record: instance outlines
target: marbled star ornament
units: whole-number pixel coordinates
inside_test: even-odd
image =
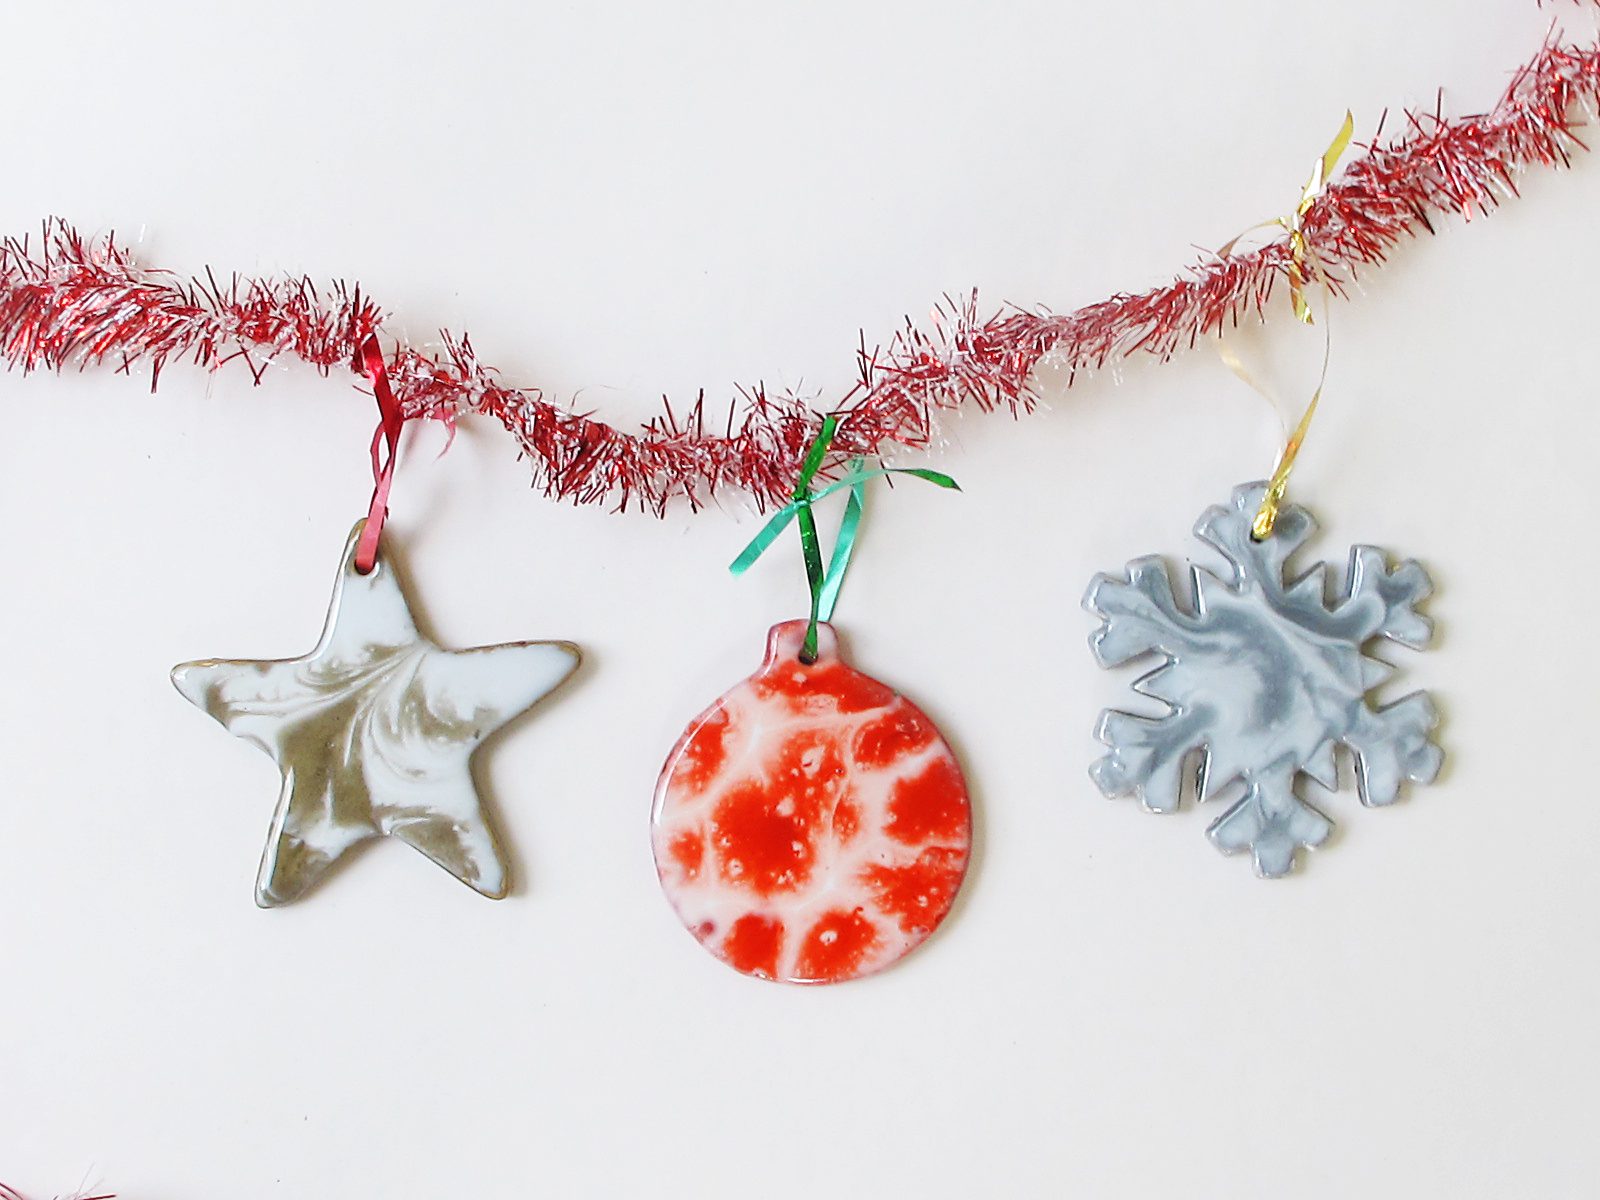
[[[578,648],[566,642],[523,642],[453,651],[442,650],[419,634],[399,582],[381,555],[371,572],[362,575],[353,564],[362,522],[348,539],[322,637],[314,650],[302,658],[276,661],[201,660],[176,666],[171,677],[180,692],[234,734],[263,748],[282,769],[283,785],[258,876],[255,901],[266,908],[298,900],[351,846],[386,834],[403,840],[478,892],[495,899],[507,894],[507,871],[473,784],[468,762],[482,740],[562,683],[580,662]]]

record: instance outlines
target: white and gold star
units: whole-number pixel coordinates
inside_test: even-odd
[[[174,667],[172,678],[180,693],[236,735],[261,747],[279,763],[284,781],[255,890],[258,905],[272,907],[298,900],[351,846],[386,834],[403,840],[486,897],[502,898],[509,888],[506,868],[473,783],[468,763],[482,740],[558,686],[579,665],[578,647],[566,642],[520,642],[455,651],[441,650],[419,633],[394,572],[381,558],[365,576],[352,563],[361,523],[348,540],[322,636],[316,648],[302,658],[276,661],[199,660]]]

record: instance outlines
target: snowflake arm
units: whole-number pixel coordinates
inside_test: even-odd
[[[1390,805],[1397,799],[1405,782],[1424,784],[1434,782],[1443,764],[1443,751],[1429,737],[1438,724],[1438,713],[1429,695],[1418,692],[1376,711],[1363,702],[1352,726],[1343,739],[1356,754],[1358,791],[1363,804],[1373,807]]]
[[[1134,795],[1149,811],[1167,813],[1178,811],[1183,790],[1183,769],[1186,756],[1205,741],[1204,722],[1196,712],[1179,710],[1164,718],[1148,718],[1110,709],[1102,713],[1096,735],[1109,749],[1109,753],[1092,765],[1089,774],[1106,797]]]
[[[1347,611],[1361,609],[1367,614],[1357,633],[1365,638],[1383,637],[1417,650],[1425,648],[1432,639],[1433,625],[1427,617],[1416,611],[1416,607],[1433,592],[1431,580],[1424,568],[1414,560],[1407,560],[1389,570],[1385,551],[1371,546],[1359,546],[1352,549],[1347,577],[1347,598],[1337,611],[1341,615]]]
[[[1251,850],[1257,874],[1264,878],[1282,877],[1293,869],[1296,852],[1302,847],[1313,848],[1324,842],[1333,829],[1330,821],[1294,793],[1295,772],[1293,766],[1253,776],[1244,796],[1210,827],[1207,835],[1224,854]]]
[[[1102,625],[1090,637],[1090,646],[1098,662],[1105,667],[1117,666],[1145,653],[1160,652],[1172,657],[1191,642],[1195,628],[1195,620],[1179,608],[1165,564],[1159,557],[1152,556],[1130,561],[1126,581],[1102,574],[1094,578],[1083,602],[1085,609],[1102,618]]]
[[[1316,523],[1307,510],[1295,505],[1287,505],[1281,511],[1272,536],[1260,541],[1253,536],[1253,521],[1267,490],[1265,482],[1235,487],[1227,506],[1218,505],[1207,509],[1195,526],[1194,535],[1220,552],[1234,570],[1231,583],[1235,588],[1253,583],[1271,595],[1282,596],[1285,566],[1289,559],[1316,531]]]

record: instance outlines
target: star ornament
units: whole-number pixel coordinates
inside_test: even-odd
[[[580,663],[578,647],[566,642],[522,642],[452,651],[437,647],[418,632],[401,585],[382,557],[365,576],[356,570],[353,556],[364,521],[349,536],[321,640],[304,658],[274,661],[204,660],[177,665],[171,676],[179,692],[234,734],[264,749],[281,767],[283,784],[256,884],[256,903],[266,908],[301,898],[352,846],[385,835],[403,840],[479,893],[498,900],[508,893],[507,870],[472,780],[469,762],[483,740],[558,686]]]

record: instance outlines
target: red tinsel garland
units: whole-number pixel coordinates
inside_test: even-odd
[[[0,1181],[0,1200],[27,1200],[22,1195]],[[67,1198],[60,1198],[60,1200],[118,1200],[113,1194],[106,1194],[91,1196],[81,1193],[75,1193],[73,1197]]]
[[[351,364],[385,316],[368,296],[341,283],[320,291],[309,279],[189,280],[138,265],[114,239],[87,240],[62,220],[47,221],[37,255],[25,239],[0,243],[0,355],[22,370],[113,363],[122,371],[148,365],[154,389],[167,363],[188,361],[211,369],[242,362],[259,384],[270,361],[289,354],[326,371]],[[1046,355],[1074,375],[1142,352],[1164,360],[1253,311],[1259,317],[1292,259],[1282,240],[1197,265],[1168,285],[1137,294],[1120,294],[1065,315],[1014,310],[980,318],[975,295],[945,304],[931,333],[907,324],[883,350],[859,350],[860,381],[831,409],[840,417],[833,445],[839,459],[926,445],[935,413],[968,405],[1017,413],[1033,408],[1030,375]],[[465,412],[491,415],[513,433],[546,495],[579,503],[615,502],[661,512],[676,498],[695,506],[718,490],[741,489],[763,505],[789,496],[803,450],[815,436],[822,417],[796,397],[742,391],[745,408],[736,430],[731,406],[725,432],[706,432],[703,396],[681,421],[670,409],[635,435],[550,404],[537,389],[506,388],[477,356],[468,337],[444,332],[436,355],[400,343],[387,358],[389,378],[407,417],[451,421]],[[1431,214],[1482,214],[1516,192],[1516,174],[1529,167],[1567,165],[1578,141],[1579,112],[1600,102],[1600,45],[1563,45],[1552,38],[1518,74],[1490,112],[1450,120],[1437,113],[1407,113],[1401,134],[1368,147],[1317,199],[1303,223],[1308,245],[1338,291],[1362,268],[1379,264],[1401,239],[1432,228]]]

